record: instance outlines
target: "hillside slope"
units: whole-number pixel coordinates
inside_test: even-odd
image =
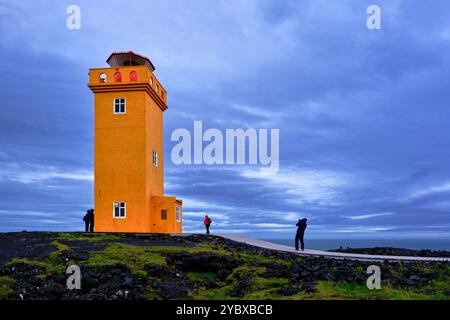
[[[413,263],[381,262],[377,264],[381,269],[382,290],[370,290],[366,287],[367,267],[375,263],[312,257],[300,257],[295,254],[262,249],[214,236],[194,235],[186,236],[115,234],[55,233],[36,232],[0,233],[0,299],[450,299],[450,263]],[[66,286],[66,267],[75,264],[81,268],[81,290],[69,290]]]

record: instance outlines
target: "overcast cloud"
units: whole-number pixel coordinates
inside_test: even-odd
[[[0,1],[0,83],[2,111],[0,117],[0,231],[39,230],[82,230],[82,213],[93,205],[93,95],[87,87],[89,67],[106,67],[105,60],[112,51],[133,50],[150,57],[156,68],[156,75],[168,91],[169,108],[165,114],[165,170],[166,192],[184,200],[184,228],[186,232],[202,231],[202,215],[207,212],[214,221],[212,230],[217,233],[240,233],[266,238],[291,237],[297,218],[308,217],[310,237],[408,238],[450,238],[450,26],[448,1],[393,0],[376,2],[382,9],[382,30],[369,31],[366,27],[366,9],[373,1],[348,0],[332,1],[319,0],[173,1],[35,1]],[[280,128],[280,169],[277,175],[262,175],[257,166],[176,166],[171,163],[170,152],[175,143],[170,141],[170,134],[177,128],[193,129],[193,120],[202,120],[204,128]],[[68,30],[66,8],[71,4],[80,5],[82,17],[80,30]]]

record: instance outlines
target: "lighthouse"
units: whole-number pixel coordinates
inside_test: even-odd
[[[173,196],[164,196],[163,118],[164,112],[167,108],[167,92],[154,74],[155,68],[150,59],[131,51],[112,53],[107,60],[109,67],[90,69],[88,86],[94,94],[94,190],[95,232],[173,233],[182,233],[182,201]]]

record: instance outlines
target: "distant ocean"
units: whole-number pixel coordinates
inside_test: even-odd
[[[450,251],[450,239],[438,240],[427,240],[405,239],[372,239],[368,240],[356,239],[337,239],[333,240],[313,239],[305,239],[305,248],[310,249],[323,250],[338,249],[339,247],[348,248],[346,247],[357,248],[386,247],[391,247],[411,249],[418,250],[422,249],[441,250]],[[279,244],[290,246],[294,246],[294,240],[286,239],[261,239],[263,240]]]

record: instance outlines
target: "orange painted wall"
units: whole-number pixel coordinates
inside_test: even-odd
[[[182,224],[176,221],[176,207],[179,206],[180,208],[180,218],[182,222],[182,213],[181,204],[176,203],[176,197],[160,196],[152,196],[152,212],[156,213],[152,217],[152,228],[153,232],[160,233],[182,233]],[[161,209],[167,209],[167,219],[161,219]]]
[[[166,103],[167,93],[147,66],[133,66],[129,67],[90,69],[90,80],[88,85],[94,93],[95,140],[94,145],[94,192],[95,232],[135,232],[182,233],[182,221],[176,222],[176,206],[182,207],[182,202],[174,197],[164,197],[163,112],[167,107]],[[113,218],[113,201],[126,201],[126,217],[123,219]],[[126,98],[126,114],[113,114],[114,98]],[[132,70],[138,73],[138,81],[130,81],[129,75]],[[158,151],[158,166],[153,166],[153,150]],[[167,220],[161,220],[161,209],[167,210]],[[114,82],[120,77],[113,77],[117,72],[121,73],[121,82]],[[106,74],[106,82],[100,79],[100,74]]]

